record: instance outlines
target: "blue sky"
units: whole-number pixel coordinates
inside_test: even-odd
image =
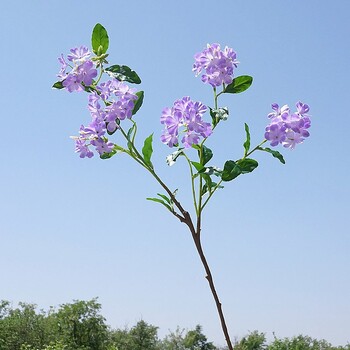
[[[345,1],[221,1],[216,5],[208,1],[147,2],[136,0],[131,2],[113,1],[98,2],[92,1],[16,1],[3,3],[0,16],[2,81],[1,88],[2,112],[2,138],[0,196],[0,299],[32,302],[43,308],[80,299],[99,297],[108,323],[115,327],[132,326],[141,318],[160,327],[160,337],[177,327],[191,328],[200,322],[209,339],[218,344],[224,344],[216,311],[201,265],[186,227],[178,222],[159,206],[144,199],[160,191],[159,185],[123,154],[108,161],[81,159],[74,153],[74,145],[69,136],[76,134],[81,124],[90,121],[86,106],[87,96],[52,90],[51,86],[59,69],[57,57],[77,45],[90,45],[92,27],[99,21],[105,26],[110,36],[109,63],[130,65],[141,76],[145,99],[143,109],[137,114],[140,142],[153,131],[155,136],[153,161],[160,175],[173,188],[179,188],[178,196],[187,208],[191,206],[187,168],[180,162],[170,169],[164,162],[169,149],[158,141],[161,131],[159,120],[161,109],[186,95],[212,106],[212,90],[192,74],[193,55],[209,43],[216,42],[233,47],[240,62],[237,75],[249,74],[254,77],[253,86],[243,94],[223,97],[222,104],[230,107],[230,120],[207,141],[218,165],[241,156],[245,121],[250,125],[253,145],[262,140],[271,102],[293,105],[299,100],[310,104],[312,119],[311,137],[293,151],[281,149],[288,164],[282,165],[267,154],[258,154],[259,168],[253,173],[239,178],[216,195],[206,209],[203,224],[203,244],[213,271],[231,335],[239,337],[254,329],[281,337],[303,334],[325,339],[337,345],[350,341],[350,277],[348,113],[349,49],[349,3]]]

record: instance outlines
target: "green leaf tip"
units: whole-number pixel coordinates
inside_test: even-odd
[[[52,87],[52,88],[57,89],[62,89],[64,88],[63,83],[63,81],[57,81],[59,82],[55,82]]]
[[[105,28],[99,23],[97,23],[93,29],[91,41],[92,43],[92,48],[94,53],[98,56],[99,56],[106,53],[108,49],[109,45],[109,39],[108,34]]]

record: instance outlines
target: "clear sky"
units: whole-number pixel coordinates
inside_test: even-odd
[[[250,125],[253,145],[262,141],[271,102],[294,105],[299,99],[310,105],[312,118],[311,137],[293,151],[281,149],[287,162],[285,166],[267,154],[258,154],[259,167],[254,173],[240,177],[215,196],[206,209],[203,224],[203,244],[213,271],[231,335],[240,337],[255,329],[265,332],[270,339],[273,331],[279,337],[303,334],[325,339],[336,345],[350,341],[350,299],[349,166],[348,135],[350,2],[346,1],[287,0],[283,1],[169,1],[22,1],[2,2],[0,11],[1,55],[2,142],[0,184],[0,298],[14,302],[23,301],[36,303],[41,308],[98,296],[108,323],[114,327],[132,326],[141,318],[160,327],[160,337],[179,326],[190,329],[200,322],[208,339],[222,345],[224,341],[213,301],[201,265],[186,227],[172,217],[160,206],[144,199],[161,190],[149,175],[123,155],[104,161],[98,158],[80,159],[74,152],[73,142],[68,136],[76,134],[81,124],[89,122],[87,96],[50,89],[59,68],[57,57],[76,45],[90,45],[92,27],[99,21],[105,26],[110,36],[110,63],[130,65],[141,76],[145,99],[143,109],[137,114],[140,142],[154,130],[154,165],[171,188],[179,188],[178,196],[187,208],[191,205],[186,165],[180,162],[170,169],[164,162],[170,149],[158,142],[162,127],[159,122],[161,110],[186,95],[212,106],[212,90],[192,74],[193,55],[210,43],[216,42],[233,47],[240,62],[237,75],[248,74],[254,77],[252,88],[239,95],[225,96],[221,103],[230,107],[230,120],[208,140],[218,166],[228,159],[241,157],[245,121]]]

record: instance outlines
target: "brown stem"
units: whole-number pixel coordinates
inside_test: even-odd
[[[192,237],[194,242],[202,263],[206,272],[206,278],[209,284],[210,289],[214,298],[216,306],[219,316],[221,323],[222,330],[224,334],[227,345],[229,350],[233,350],[233,348],[228,331],[226,324],[225,318],[223,313],[222,306],[215,287],[211,271],[202,248],[200,237],[200,228],[201,230],[200,219],[197,223],[197,232],[194,228],[190,215],[187,212],[187,216],[185,222],[191,231]]]
[[[195,244],[202,263],[206,272],[206,278],[209,284],[210,289],[214,298],[216,306],[219,316],[221,323],[222,330],[224,334],[226,341],[229,350],[233,350],[233,347],[230,339],[225,320],[222,308],[222,305],[217,294],[213,279],[210,268],[207,261],[205,256],[201,245],[200,236],[198,235],[194,236],[192,235]]]
[[[161,180],[153,170],[149,169],[149,170],[168,194],[173,202],[180,212],[182,216],[174,211],[173,213],[180,221],[188,226],[190,231],[198,253],[200,257],[202,263],[206,272],[206,278],[209,284],[210,289],[214,298],[216,306],[219,316],[221,323],[222,330],[224,334],[227,345],[229,350],[233,350],[233,348],[229,335],[227,328],[226,323],[222,309],[222,305],[217,294],[213,279],[210,268],[207,261],[203,251],[200,238],[201,226],[201,215],[198,216],[196,228],[194,226],[192,219],[190,215],[182,206],[177,200],[174,195],[170,190]]]

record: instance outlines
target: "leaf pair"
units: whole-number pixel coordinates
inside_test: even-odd
[[[174,210],[173,201],[165,195],[163,194],[157,193],[157,195],[161,198],[151,198],[149,197],[145,199],[156,202],[161,204],[166,207],[169,211],[174,212]]]
[[[109,39],[108,34],[105,28],[99,23],[97,23],[94,28],[92,34],[92,47],[93,51],[97,56],[101,56],[107,52],[109,45]],[[112,77],[120,81],[126,81],[130,83],[139,84],[141,83],[141,80],[137,73],[131,69],[127,66],[123,65],[113,65],[105,69],[106,73]]]

